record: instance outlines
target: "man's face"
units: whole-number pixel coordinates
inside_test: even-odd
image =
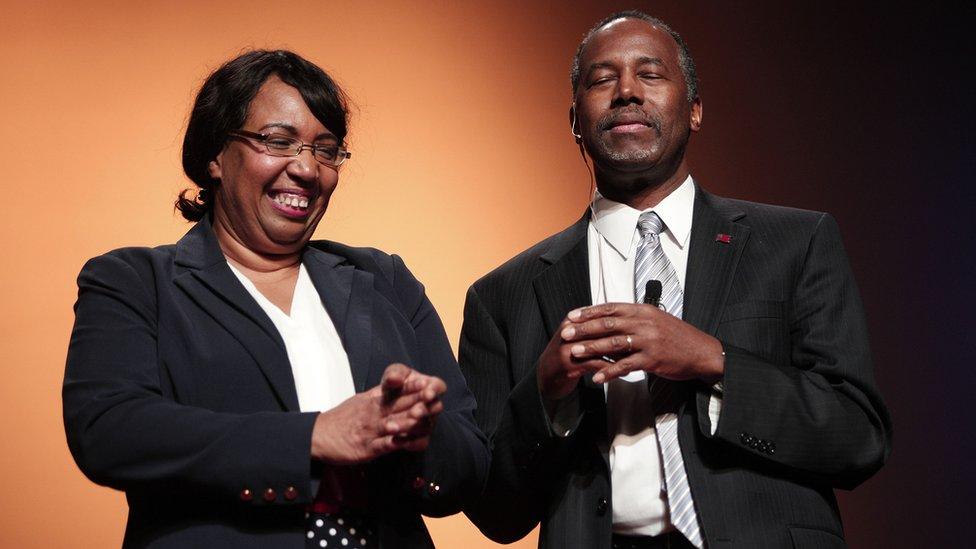
[[[580,62],[581,76],[575,99],[576,114],[585,146],[599,170],[622,173],[640,173],[669,177],[681,162],[690,131],[697,131],[700,125],[701,106],[697,99],[689,104],[685,81],[679,62],[679,47],[668,33],[638,19],[620,19],[605,26],[593,35],[583,51]]]

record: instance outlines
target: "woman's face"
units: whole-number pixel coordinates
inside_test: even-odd
[[[338,171],[317,162],[310,149],[304,149],[299,156],[285,157],[269,155],[263,143],[233,136],[209,166],[210,175],[221,182],[215,186],[214,223],[220,223],[235,240],[254,252],[277,255],[297,252],[308,242],[327,207],[330,197],[338,182]],[[247,117],[241,129],[262,134],[274,133],[296,138],[307,144],[338,144],[336,138],[310,111],[298,90],[272,75],[263,84],[249,105]]]

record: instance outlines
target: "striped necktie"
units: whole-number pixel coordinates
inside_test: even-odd
[[[651,401],[655,411],[655,425],[664,471],[664,487],[666,491],[671,522],[692,544],[699,548],[704,546],[689,486],[677,435],[677,417],[674,399],[674,384],[668,380],[649,374]],[[638,230],[641,237],[635,259],[635,292],[638,303],[643,303],[646,285],[649,280],[660,280],[662,285],[661,307],[667,312],[677,317],[682,318],[683,294],[674,268],[665,255],[660,242],[660,235],[665,225],[655,212],[644,212],[638,220]]]

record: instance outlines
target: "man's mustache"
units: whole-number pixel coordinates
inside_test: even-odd
[[[652,128],[659,134],[661,133],[661,126],[660,122],[639,108],[627,108],[613,111],[602,117],[597,122],[597,126],[598,130],[603,131],[608,130],[619,122],[626,115],[630,121],[644,124]]]

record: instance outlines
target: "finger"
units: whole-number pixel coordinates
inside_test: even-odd
[[[607,367],[609,362],[603,357],[597,357],[595,358],[588,358],[576,360],[573,358],[571,367],[564,374],[567,379],[577,379],[588,373],[594,373],[602,370]]]
[[[429,418],[418,422],[415,426],[408,430],[402,431],[395,436],[396,439],[401,440],[406,440],[429,436],[433,430],[434,420]]]
[[[393,398],[402,391],[404,385],[412,370],[406,365],[399,363],[392,363],[385,370],[380,384],[383,390],[384,398],[387,399]]]
[[[594,339],[616,334],[627,333],[632,333],[636,331],[638,327],[628,318],[616,316],[605,316],[574,324],[563,329],[561,333],[562,338],[567,342],[588,339]]]
[[[427,416],[428,414],[428,409],[424,402],[418,402],[413,406],[406,412],[409,417],[419,420]]]
[[[423,392],[425,402],[432,402],[440,398],[446,391],[447,387],[445,382],[438,377],[430,376],[429,381]]]
[[[415,429],[418,424],[430,420],[431,414],[426,404],[422,402],[418,402],[410,408],[398,413],[389,415],[382,419],[383,425],[382,433],[387,434],[403,433]]]
[[[635,304],[627,303],[606,303],[598,305],[576,309],[567,313],[567,318],[574,324],[606,316],[628,316],[634,314],[634,310]]]
[[[397,435],[409,432],[415,428],[422,419],[413,417],[407,414],[400,414],[396,416],[384,419],[381,430],[378,433],[383,436],[392,435]]]
[[[570,353],[573,359],[599,358],[605,356],[622,357],[639,350],[635,336],[630,334],[620,334],[598,339],[588,340],[573,343],[570,348]]]
[[[435,416],[440,414],[444,410],[444,406],[442,401],[438,400],[434,402],[427,404],[427,416]]]
[[[395,397],[391,400],[384,403],[381,413],[391,415],[399,413],[409,409],[418,403],[426,402],[425,401],[421,392],[408,392]]]
[[[593,379],[593,383],[605,383],[623,376],[635,370],[640,369],[639,365],[633,362],[625,360],[621,360],[608,366],[594,374]]]
[[[415,371],[413,371],[410,377],[406,381],[403,388],[403,392],[421,392],[426,387],[429,382],[429,376],[426,376]]]

